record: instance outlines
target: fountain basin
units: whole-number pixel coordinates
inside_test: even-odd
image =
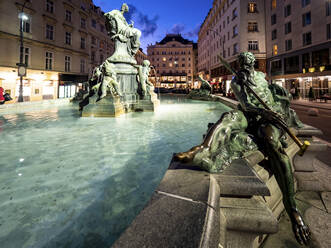
[[[2,146],[0,152],[0,242],[3,247],[91,247],[92,243],[95,247],[109,247],[122,233],[148,201],[167,169],[173,153],[186,150],[201,141],[208,123],[217,121],[222,113],[230,109],[221,103],[186,100],[182,97],[169,97],[162,100],[157,112],[130,113],[117,118],[80,118],[77,106],[73,105],[44,107],[38,110],[25,108],[23,111],[6,109],[0,112],[0,138]]]

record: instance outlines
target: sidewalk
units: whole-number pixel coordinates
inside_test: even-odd
[[[326,103],[322,102],[311,101],[302,99],[298,100],[292,100],[291,103],[293,105],[299,105],[314,108],[324,109],[327,110],[331,110],[331,103],[330,101]]]

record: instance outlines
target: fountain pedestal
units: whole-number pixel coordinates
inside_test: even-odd
[[[118,96],[114,96],[108,95],[101,99],[101,100],[97,101],[97,95],[96,95],[92,97],[91,96],[89,104],[85,107],[84,108],[82,112],[82,117],[116,117],[126,112],[123,104]]]

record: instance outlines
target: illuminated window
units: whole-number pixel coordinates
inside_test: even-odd
[[[272,7],[271,5],[272,9],[275,9],[277,6],[277,0],[272,0]]]
[[[256,22],[248,22],[248,32],[257,32],[258,30],[258,23]]]
[[[248,4],[248,13],[256,13],[257,11],[257,7],[256,3],[251,2],[249,3]]]
[[[277,55],[278,53],[278,47],[275,43],[275,45],[273,45],[273,55]]]
[[[162,57],[164,58],[161,60],[166,61],[166,57]]]

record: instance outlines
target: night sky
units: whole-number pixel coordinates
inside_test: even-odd
[[[168,33],[181,33],[183,37],[197,42],[199,28],[209,10],[212,6],[213,0],[162,0],[157,0],[153,1],[147,0],[132,0],[126,2],[129,6],[130,9],[126,16],[128,22],[134,21],[134,26],[142,31],[141,46],[146,54],[146,48],[148,44],[154,44],[156,41],[160,41]],[[93,0],[94,4],[101,7],[102,11],[107,12],[116,9],[120,9],[123,2],[123,0]]]

